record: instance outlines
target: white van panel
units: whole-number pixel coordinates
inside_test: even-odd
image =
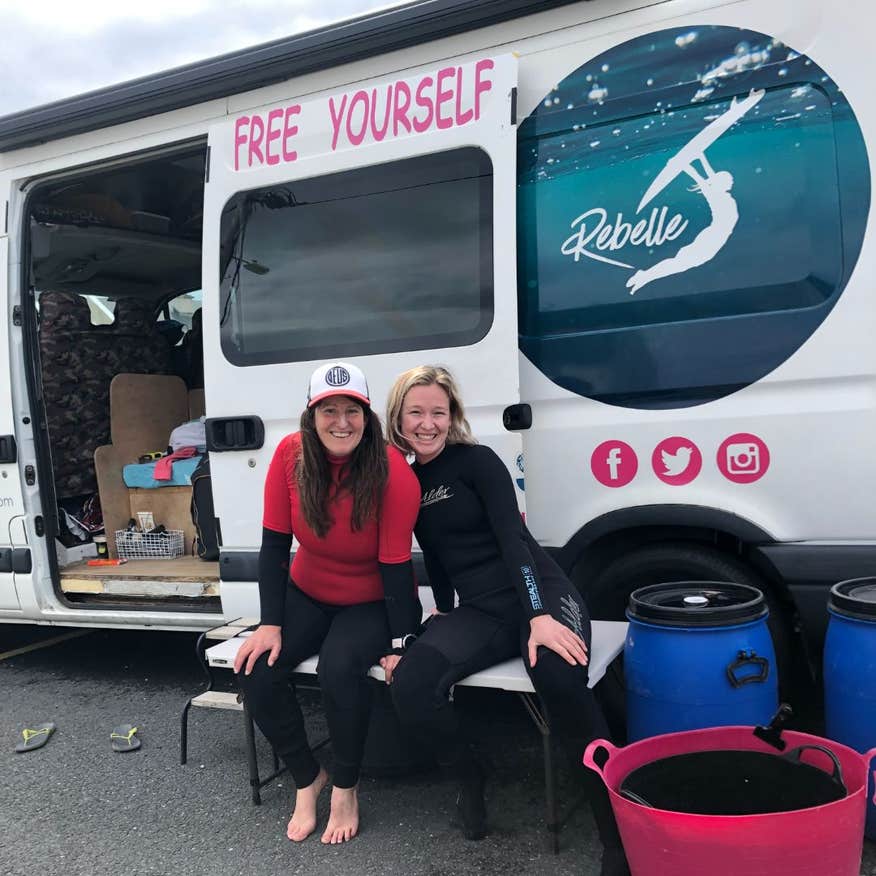
[[[394,80],[385,78],[345,92],[323,94],[301,105],[296,121],[299,130],[285,147],[296,150],[298,158],[270,165],[254,157],[257,167],[242,166],[251,158],[246,146],[234,143],[236,120],[213,128],[210,133],[211,165],[205,200],[204,292],[205,374],[208,408],[211,419],[258,413],[265,425],[265,441],[261,450],[213,454],[211,464],[216,515],[221,519],[224,549],[253,548],[260,542],[262,495],[267,466],[281,437],[296,430],[311,370],[327,358],[242,366],[231,363],[222,352],[218,279],[220,213],[235,192],[328,175],[476,145],[488,154],[492,163],[493,254],[494,290],[492,322],[485,337],[473,345],[382,354],[337,357],[360,365],[368,377],[374,411],[383,412],[389,386],[400,371],[425,362],[451,362],[461,378],[469,417],[475,431],[513,466],[520,449],[520,438],[501,429],[501,411],[518,400],[514,194],[516,130],[511,120],[512,89],[516,86],[516,61],[511,56],[490,57],[492,87],[483,96],[481,115],[463,124],[374,141],[367,138],[359,145],[349,143],[344,132],[331,129],[331,113],[354,95],[387,88]],[[470,84],[476,63],[460,66],[460,80]],[[438,75],[428,67],[408,78],[413,82]],[[338,259],[344,259],[344,228],[338,229]],[[332,150],[332,134],[338,135],[337,150]],[[275,141],[276,156],[284,146]],[[464,107],[472,106],[468,92]]]
[[[564,390],[521,355],[521,397],[533,406],[533,428],[524,433],[528,522],[541,542],[563,547],[583,524],[609,512],[644,505],[682,504],[722,509],[752,522],[778,541],[831,540],[851,542],[873,538],[871,497],[876,489],[876,458],[871,448],[876,422],[876,363],[872,342],[876,326],[871,279],[876,268],[872,233],[867,233],[852,276],[831,313],[794,354],[760,380],[722,399],[682,409],[640,410],[601,403]],[[876,135],[876,102],[861,69],[876,16],[872,8],[853,4],[860,19],[853,28],[847,15],[820,2],[761,2],[750,0],[704,10],[704,4],[672,2],[648,13],[667,13],[658,26],[726,25],[760,31],[809,56],[838,83],[851,104],[868,145]],[[625,41],[658,28],[655,20],[521,58],[521,101],[525,113],[534,108],[549,88],[588,60]],[[723,439],[735,432],[757,433],[770,447],[771,461],[768,475],[754,484],[732,484],[719,472],[714,459]],[[664,484],[651,471],[651,453],[669,435],[687,437],[702,450],[703,470],[693,483],[681,487]],[[613,440],[628,442],[638,456],[639,470],[633,482],[621,489],[604,489],[590,473],[590,453],[604,441]],[[771,189],[767,178],[762,185],[766,203],[794,194]],[[745,350],[727,350],[726,356],[745,355]],[[631,15],[616,21],[630,24]]]

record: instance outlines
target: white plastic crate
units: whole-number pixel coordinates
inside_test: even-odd
[[[184,532],[180,530],[169,530],[163,533],[143,533],[138,531],[119,530],[115,532],[116,545],[119,558],[131,560],[140,559],[170,559],[183,555],[184,551]]]

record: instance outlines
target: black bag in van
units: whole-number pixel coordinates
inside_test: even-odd
[[[191,513],[196,532],[194,551],[202,560],[217,561],[219,557],[220,536],[218,530],[218,522],[215,516],[212,492],[209,457],[204,455],[191,476],[192,490]]]

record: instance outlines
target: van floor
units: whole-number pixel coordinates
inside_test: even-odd
[[[60,569],[61,589],[64,593],[101,594],[158,598],[165,597],[215,597],[219,595],[219,562],[206,562],[194,556],[184,556],[173,559],[155,560],[131,560],[119,566],[89,566],[85,560]]]

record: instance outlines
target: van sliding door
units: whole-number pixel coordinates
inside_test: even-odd
[[[213,490],[226,552],[252,551],[259,542],[263,483],[271,454],[282,436],[295,430],[305,399],[307,379],[317,364],[338,359],[357,363],[368,376],[375,411],[382,412],[389,387],[397,373],[421,363],[450,365],[460,380],[473,430],[513,468],[519,455],[519,437],[502,429],[502,410],[518,401],[515,229],[516,130],[515,126],[516,58],[483,55],[341,88],[304,100],[296,100],[291,82],[289,100],[242,111],[209,132],[210,159],[205,198],[203,283],[206,393],[211,417],[243,420],[257,415],[265,425],[264,446],[213,454]]]

